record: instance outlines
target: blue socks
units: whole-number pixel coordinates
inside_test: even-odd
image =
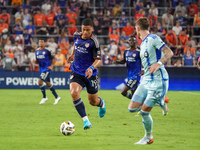
[[[86,116],[87,116],[86,113],[84,104],[82,100],[81,99],[80,97],[78,100],[74,101],[73,102],[76,109],[79,114],[82,118]]]
[[[40,86],[41,91],[43,95],[43,98],[46,98],[45,85],[46,84],[44,84]]]
[[[101,97],[97,97],[100,99],[100,103],[96,106],[100,107],[103,107],[103,101]]]
[[[53,86],[53,84],[50,88],[50,89],[52,93],[55,97],[56,99],[58,96]]]

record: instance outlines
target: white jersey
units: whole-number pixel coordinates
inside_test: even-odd
[[[152,34],[148,34],[146,38],[143,41],[140,46],[140,55],[143,67],[144,67],[144,76],[143,80],[159,80],[161,79],[168,80],[168,74],[164,66],[165,65],[161,65],[159,69],[154,73],[150,74],[149,71],[148,67],[157,63],[163,55],[163,53],[161,50],[166,44],[163,42],[159,36]]]

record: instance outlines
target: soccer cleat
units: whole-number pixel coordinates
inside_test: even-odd
[[[102,100],[103,101],[103,105],[104,107],[103,108],[99,108],[99,116],[100,118],[104,117],[104,116],[106,112],[105,102],[106,101]]]
[[[166,116],[168,113],[169,108],[168,110],[168,105],[165,101],[165,105],[162,107],[161,107],[163,111],[163,115]]]
[[[145,135],[141,140],[133,144],[136,145],[143,145],[150,144],[154,142],[154,139],[153,136],[150,140],[148,137],[147,139]]]
[[[164,99],[166,103],[168,103],[170,99],[169,99],[166,95]]]
[[[55,100],[54,105],[56,105],[61,99],[61,97],[57,97]]]
[[[91,128],[92,126],[92,125],[89,120],[85,120],[84,122],[84,126],[83,129],[86,130]]]
[[[48,100],[47,96],[46,98],[42,98],[39,104],[43,104]]]
[[[139,110],[135,116],[141,116],[141,112]]]

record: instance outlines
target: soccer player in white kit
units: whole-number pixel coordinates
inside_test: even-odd
[[[134,112],[141,111],[142,120],[145,131],[145,136],[141,140],[136,143],[140,145],[149,144],[153,143],[154,139],[152,134],[153,120],[150,114],[151,110],[157,102],[160,106],[165,107],[164,98],[168,90],[169,78],[168,74],[163,64],[165,64],[173,55],[172,50],[163,42],[159,36],[149,33],[149,28],[150,26],[148,18],[142,17],[137,20],[135,25],[137,36],[143,40],[140,46],[140,55],[143,67],[144,67],[144,77],[141,83],[135,92],[130,103],[129,104],[128,108],[130,112]]]

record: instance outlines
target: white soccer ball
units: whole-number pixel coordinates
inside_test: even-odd
[[[70,121],[66,121],[62,123],[60,127],[60,132],[64,135],[70,135],[74,133],[75,129],[75,128],[74,124]]]

